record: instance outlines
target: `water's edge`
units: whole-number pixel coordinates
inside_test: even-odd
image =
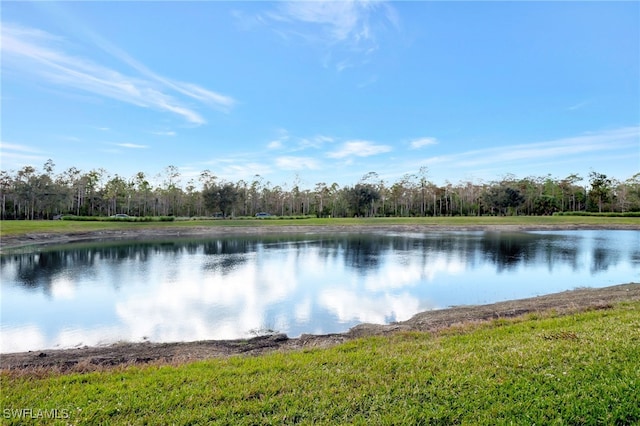
[[[389,225],[307,225],[257,226],[171,227],[89,231],[65,233],[30,233],[16,236],[10,235],[0,237],[0,255],[17,250],[21,252],[36,250],[46,246],[83,242],[106,241],[119,241],[123,242],[169,238],[202,238],[239,235],[243,236],[304,233],[322,234],[331,233],[407,232],[438,232],[459,231],[463,232],[482,231],[512,232],[517,231],[614,230],[640,230],[640,222],[636,225],[619,224],[607,225],[565,224],[559,225],[468,225],[455,226],[425,225],[420,224],[406,225],[399,224]]]
[[[621,302],[640,300],[640,283],[630,283],[595,289],[585,288],[572,290],[536,297],[476,306],[463,306],[418,313],[408,320],[387,325],[361,324],[344,333],[321,335],[303,335],[298,338],[289,338],[283,334],[259,336],[251,339],[165,343],[129,343],[125,342],[107,346],[0,354],[0,370],[36,370],[41,369],[57,371],[90,371],[106,367],[157,362],[176,364],[211,358],[246,354],[255,355],[278,350],[291,350],[328,347],[356,338],[369,336],[411,331],[434,332],[455,325],[521,316],[530,313],[552,311],[556,314],[563,315],[592,309],[608,309]]]

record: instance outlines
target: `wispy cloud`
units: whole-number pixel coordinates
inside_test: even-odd
[[[64,142],[71,143],[77,143],[82,141],[82,139],[78,137],[74,136],[70,136],[64,135],[65,136],[60,136],[59,139]]]
[[[249,178],[257,175],[261,175],[265,176],[271,174],[273,170],[271,167],[265,164],[254,162],[241,164],[228,164],[220,168],[219,176],[224,179],[231,181],[236,181]]]
[[[191,83],[175,82],[156,76],[153,74],[158,80],[164,83],[169,87],[185,95],[205,103],[215,106],[222,108],[220,109],[228,110],[236,104],[236,101],[231,97],[223,95],[217,93],[203,88]]]
[[[0,149],[5,150],[17,151],[21,152],[34,153],[39,153],[42,152],[38,149],[25,145],[9,143],[2,141],[0,141]]]
[[[334,64],[338,72],[354,66],[363,61],[353,61],[353,53],[368,55],[378,49],[378,36],[379,32],[389,27],[399,28],[399,18],[394,8],[389,4],[382,1],[356,0],[338,1],[296,1],[279,3],[276,9],[268,12],[255,21],[271,25],[274,30],[285,38],[299,38],[309,43],[321,46],[325,51],[323,61],[325,65]]]
[[[378,80],[378,76],[376,75],[372,75],[372,76],[358,84],[357,85],[356,87],[360,89],[364,88],[373,84],[377,82]]]
[[[281,149],[285,149],[289,152],[295,152],[310,149],[320,149],[327,144],[334,142],[334,138],[332,137],[320,134],[309,137],[300,137],[290,134],[286,129],[278,129],[278,137],[267,144],[267,148],[271,150]]]
[[[606,131],[588,133],[577,136],[527,144],[520,144],[467,151],[462,153],[430,157],[422,159],[418,163],[433,167],[447,169],[463,170],[471,172],[486,171],[492,171],[495,177],[495,170],[507,170],[511,172],[528,169],[534,166],[544,165],[548,167],[571,163],[579,165],[581,169],[598,168],[600,158],[605,155],[610,156],[635,149],[635,156],[640,145],[640,127],[625,127]]]
[[[425,137],[421,138],[415,139],[410,142],[410,148],[413,149],[419,149],[426,146],[434,145],[438,143],[436,139],[432,137]]]
[[[298,143],[299,150],[310,148],[314,148],[318,149],[321,148],[328,143],[332,143],[335,139],[333,137],[322,135],[317,135],[307,138],[301,138]]]
[[[376,144],[370,141],[358,140],[345,142],[341,148],[335,151],[330,152],[326,155],[330,158],[340,159],[342,158],[355,156],[360,157],[367,157],[391,151],[392,147],[385,145]]]
[[[99,149],[100,152],[102,152],[110,154],[121,154],[122,152],[121,150],[113,148],[108,148],[110,149]]]
[[[276,131],[277,135],[276,138],[268,143],[267,148],[271,150],[281,149],[285,147],[285,144],[290,138],[289,132],[285,128],[281,128]]]
[[[146,145],[142,145],[131,143],[117,143],[113,145],[115,145],[123,148],[134,149],[145,149],[150,148]]]
[[[215,171],[216,176],[221,179],[229,181],[252,180],[256,175],[267,176],[273,173],[272,160],[267,159],[255,153],[236,153],[225,156],[217,156],[214,158],[197,163],[194,167],[201,170],[203,167]]]
[[[38,163],[43,163],[48,159],[45,153],[38,149],[25,145],[11,143],[0,141],[0,159],[1,157],[0,165],[3,170],[6,169],[16,167],[21,167],[29,163],[33,164]]]
[[[90,60],[66,53],[64,49],[65,41],[59,37],[37,29],[28,28],[5,22],[2,27],[2,43],[3,67],[11,67],[21,72],[34,75],[52,84],[68,87],[142,107],[174,113],[193,124],[200,125],[206,122],[200,113],[178,99],[176,95],[186,96],[207,105],[226,110],[236,104],[233,98],[219,94],[193,84],[170,80],[155,73],[107,42],[95,36],[99,46],[108,53],[131,67],[137,72],[137,76],[128,75]]]
[[[460,155],[458,160],[462,166],[473,166],[481,164],[501,162],[529,161],[547,158],[557,159],[569,156],[601,151],[610,151],[621,148],[636,146],[640,143],[640,127],[629,127],[620,129],[596,133],[591,133],[579,136],[529,144],[522,144],[476,151],[471,151]]]
[[[567,110],[572,111],[584,108],[590,104],[590,101],[583,101],[576,104],[572,105],[567,108]]]
[[[302,170],[307,169],[316,170],[320,168],[320,165],[318,161],[310,157],[284,156],[276,159],[276,166],[281,169],[288,170]]]
[[[267,148],[271,150],[280,149],[283,147],[283,142],[279,140],[273,140],[267,144]]]
[[[156,131],[151,133],[160,136],[172,136],[170,137],[176,136],[177,133],[174,131]]]
[[[367,2],[345,1],[315,1],[311,2],[286,2],[279,5],[279,13],[269,15],[275,18],[285,21],[297,21],[321,26],[325,39],[331,42],[343,42],[347,41],[356,42],[372,38],[368,22],[368,15],[371,3]]]

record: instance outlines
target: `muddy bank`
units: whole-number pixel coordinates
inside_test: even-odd
[[[640,300],[640,282],[597,289],[580,289],[532,298],[475,306],[463,306],[418,313],[409,320],[388,325],[361,324],[342,334],[318,335],[303,335],[298,338],[289,338],[283,334],[256,337],[251,339],[220,341],[204,341],[180,343],[123,343],[100,347],[90,347],[62,350],[48,350],[0,355],[0,369],[4,370],[36,372],[41,371],[89,371],[116,366],[151,363],[180,363],[211,358],[245,354],[255,355],[278,350],[282,351],[332,346],[355,338],[374,335],[381,335],[403,331],[422,331],[433,332],[457,325],[472,322],[480,322],[498,318],[510,318],[535,312],[554,311],[564,314],[593,309],[608,309],[618,302]]]
[[[347,233],[408,232],[412,233],[452,231],[499,231],[503,232],[557,230],[587,230],[592,229],[615,230],[640,230],[640,225],[586,225],[582,224],[568,225],[487,225],[451,226],[415,224],[411,225],[393,224],[395,225],[326,225],[322,226],[302,225],[237,226],[212,226],[164,227],[158,228],[148,227],[132,229],[117,229],[63,233],[32,233],[15,236],[3,236],[0,240],[0,254],[16,249],[33,250],[46,246],[73,243],[99,241],[135,241],[174,238],[204,238],[222,236],[245,235],[264,235],[305,233],[314,234]]]

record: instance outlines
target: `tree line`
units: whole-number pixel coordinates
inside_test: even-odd
[[[258,174],[250,181],[242,180],[231,182],[220,179],[207,169],[196,179],[190,179],[182,186],[180,171],[174,166],[166,167],[154,186],[145,173],[139,172],[130,178],[109,174],[105,169],[95,169],[85,172],[73,167],[56,174],[54,162],[48,160],[40,170],[28,165],[17,171],[0,171],[1,219],[51,219],[58,215],[95,216],[109,216],[122,213],[134,216],[227,217],[252,216],[260,212],[281,216],[313,215],[318,217],[429,216],[532,215],[549,215],[559,212],[640,212],[640,172],[622,182],[592,170],[586,179],[574,173],[562,179],[548,176],[519,178],[510,174],[491,182],[464,182],[436,185],[428,179],[428,170],[424,167],[414,174],[408,174],[394,182],[386,182],[375,172],[368,173],[352,185],[341,186],[336,183],[317,183],[310,189],[302,189],[297,178],[290,186],[273,185]]]

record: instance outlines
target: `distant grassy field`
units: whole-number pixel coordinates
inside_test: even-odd
[[[598,226],[635,225],[640,228],[640,218],[636,217],[559,216],[530,216],[486,217],[442,217],[410,218],[334,218],[282,219],[246,219],[224,220],[177,220],[173,222],[113,222],[57,221],[0,221],[0,236],[18,235],[32,233],[52,233],[83,232],[96,230],[117,229],[129,229],[162,228],[204,226],[208,227],[223,226],[287,226],[296,225],[319,226],[343,226],[358,225],[362,226],[371,225],[379,226],[396,225],[436,225],[452,227],[459,226],[496,225],[553,226],[588,225]]]
[[[452,328],[438,334],[406,333],[356,340],[335,347],[249,357],[242,356],[177,365],[130,367],[87,373],[60,374],[40,373],[0,374],[3,424],[52,424],[51,417],[56,417],[60,424],[328,424],[472,424],[476,425],[517,424],[630,425],[640,423],[640,301],[566,316],[556,316],[551,313]]]

